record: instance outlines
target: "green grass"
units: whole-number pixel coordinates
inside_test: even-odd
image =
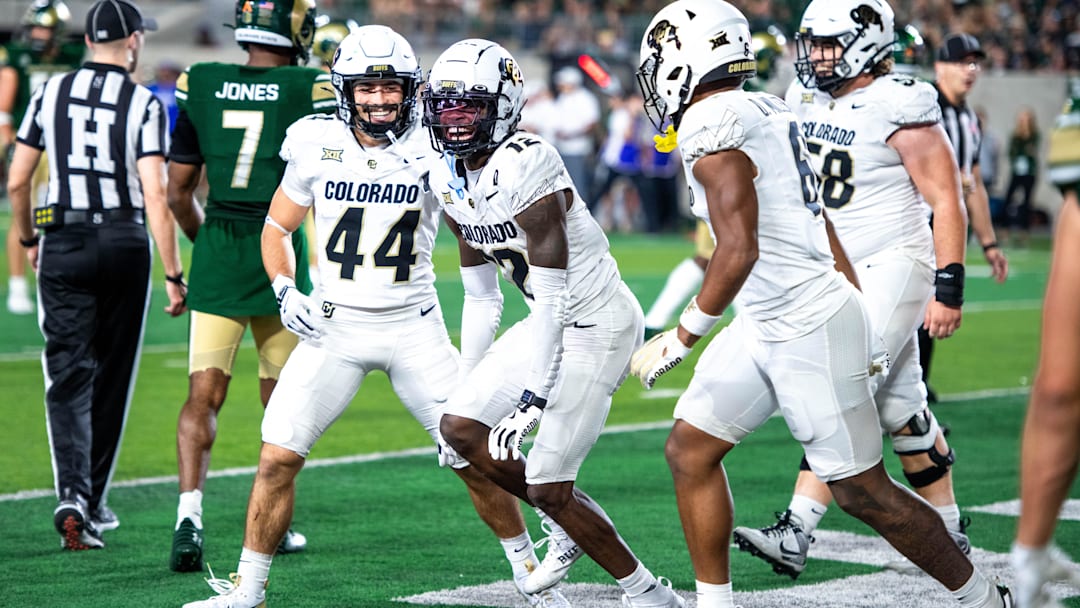
[[[428,455],[307,469],[300,475],[296,524],[310,539],[308,553],[277,558],[272,575],[272,606],[387,606],[395,596],[504,580],[508,573],[497,544],[472,512],[463,486]],[[168,545],[175,516],[176,482],[113,489],[110,502],[123,521],[121,528],[106,535],[106,550],[73,555],[59,551],[51,520],[53,497],[0,501],[0,522],[6,523],[5,542],[0,544],[0,606],[175,606],[208,593],[199,575],[177,575],[167,570]],[[1048,265],[1047,242],[1026,251],[1009,252],[1014,276],[1002,286],[978,275],[981,260],[971,260],[964,325],[956,337],[939,343],[931,381],[939,394],[1021,388],[1030,381],[1037,354],[1041,299]],[[693,580],[663,456],[664,429],[603,435],[582,471],[580,482],[608,511],[630,544],[653,571],[671,577],[677,589],[693,589]],[[135,394],[115,481],[175,475],[175,425],[186,391],[186,320],[169,319],[160,309],[165,297],[156,290]],[[0,310],[0,370],[5,418],[0,435],[0,494],[53,487],[44,416],[39,334],[34,317],[14,317]],[[1026,396],[1020,395],[952,401],[937,408],[939,419],[954,430],[951,440],[960,457],[955,484],[962,508],[1016,498],[1018,440]],[[737,506],[737,524],[762,525],[787,502],[799,449],[780,420],[772,420],[734,452],[726,464]],[[429,440],[399,404],[382,374],[368,379],[350,408],[313,449],[312,460],[429,446]],[[241,349],[229,397],[220,419],[212,470],[254,466],[258,455],[260,417],[253,348]],[[220,577],[234,568],[239,552],[250,474],[209,480],[205,500],[208,558]],[[627,282],[647,309],[672,266],[691,253],[691,243],[682,237],[612,236],[612,248]],[[669,420],[674,397],[653,398],[632,380],[617,392],[608,425]],[[444,230],[435,254],[440,293],[451,334],[456,340],[462,292],[456,277],[456,250]],[[1012,518],[978,514],[971,535],[975,546],[1006,552],[1016,523]],[[738,590],[791,586],[751,557],[736,553],[732,568]],[[817,560],[798,583],[808,584],[876,570],[867,566]],[[573,568],[573,581],[611,583],[608,576],[586,559]],[[1080,555],[1080,523],[1063,521],[1058,537],[1067,551]],[[868,533],[866,527],[832,509],[822,528]],[[526,312],[519,295],[507,290],[505,322],[519,318]],[[663,380],[665,388],[685,386],[693,366],[688,361]],[[886,459],[894,475],[899,475],[893,458]]]

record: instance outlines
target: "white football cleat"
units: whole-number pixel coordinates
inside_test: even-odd
[[[219,594],[205,600],[186,603],[182,608],[266,608],[265,593],[265,586],[255,596],[240,588],[240,577],[235,573],[230,574],[228,579],[214,578],[212,570],[208,568],[210,575],[206,580],[210,587]]]
[[[285,554],[301,552],[306,549],[307,541],[306,536],[289,528],[278,547],[276,551],[279,554]]]
[[[685,600],[674,592],[670,580],[661,576],[657,578],[656,584],[644,593],[632,598],[625,593],[622,597],[622,605],[627,608],[682,608],[686,606]]]
[[[796,579],[805,568],[809,545],[813,541],[813,537],[805,533],[801,527],[792,521],[791,510],[782,513],[776,512],[777,524],[759,529],[755,529],[741,526],[734,529],[733,537],[740,550],[748,552],[772,565],[774,572]]]
[[[548,548],[541,562],[521,583],[520,588],[524,594],[535,594],[554,586],[564,579],[572,566],[584,553],[578,545],[563,531],[554,531],[546,521],[541,520],[541,528],[548,536],[539,540],[534,546],[538,549],[547,543]]]
[[[572,608],[569,602],[556,586],[534,594],[526,595],[531,608]]]
[[[1025,608],[1065,608],[1062,604],[1050,595],[1045,587],[1052,583],[1064,583],[1080,590],[1080,566],[1072,562],[1058,547],[1052,545],[1042,551],[1030,551],[1028,560],[1022,562],[1016,551],[1012,553],[1011,559],[1016,575],[1015,589],[1016,593],[1016,604]]]

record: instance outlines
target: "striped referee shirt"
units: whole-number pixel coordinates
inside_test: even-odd
[[[49,168],[48,204],[59,204],[62,209],[87,210],[144,208],[144,200],[136,163],[139,158],[155,155],[164,156],[168,148],[167,117],[161,103],[149,89],[133,82],[126,71],[118,66],[88,62],[78,70],[53,77],[35,91],[18,132],[17,141],[47,152]]]
[[[978,165],[982,138],[981,126],[975,112],[966,104],[958,106],[952,104],[938,88],[938,102],[942,112],[942,124],[948,135],[955,153],[962,180],[966,184],[972,184],[973,168]]]

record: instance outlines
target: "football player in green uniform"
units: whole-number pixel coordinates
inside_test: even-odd
[[[168,202],[181,227],[194,244],[187,304],[191,311],[189,345],[189,395],[179,415],[177,441],[180,498],[169,566],[176,571],[194,571],[202,569],[202,495],[220,409],[225,401],[236,352],[249,324],[258,351],[260,394],[265,407],[280,371],[298,339],[280,321],[277,302],[262,264],[260,238],[270,201],[285,169],[278,152],[288,126],[304,115],[337,109],[329,74],[306,66],[315,30],[315,0],[268,2],[237,0],[235,11],[235,39],[248,54],[247,64],[201,63],[193,65],[178,79],[176,95],[180,110],[169,156]],[[193,198],[204,164],[210,188],[204,210]],[[306,542],[302,535],[289,531],[278,550],[284,552],[300,551]],[[301,230],[292,235],[296,259],[307,259],[307,245]],[[296,278],[298,289],[311,291],[307,265],[300,264]]]
[[[81,40],[74,42],[62,41],[65,27],[71,16],[68,7],[61,0],[37,0],[26,11],[21,21],[19,36],[5,47],[0,47],[0,94],[0,162],[5,159],[33,92],[53,75],[70,71],[80,67],[85,50]],[[31,314],[34,309],[29,293],[26,275],[26,259],[15,230],[8,231],[6,247],[9,270],[8,309],[12,314]],[[48,161],[43,157],[32,179],[31,200],[35,207],[43,194],[48,175]]]

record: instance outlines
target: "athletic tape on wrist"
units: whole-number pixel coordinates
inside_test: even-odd
[[[697,336],[704,336],[708,334],[720,320],[722,315],[710,315],[702,311],[697,304],[696,295],[680,315],[679,324],[690,333]]]

